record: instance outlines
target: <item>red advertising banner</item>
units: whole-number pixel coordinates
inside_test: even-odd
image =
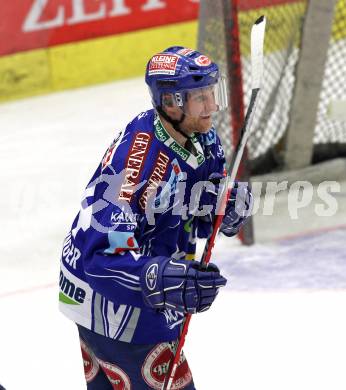
[[[64,0],[0,0],[0,56],[17,52],[52,46],[60,44],[116,34],[168,24],[197,19],[199,0],[193,0]]]

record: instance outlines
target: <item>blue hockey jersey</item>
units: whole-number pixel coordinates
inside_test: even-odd
[[[180,326],[184,315],[170,310],[157,311],[145,306],[140,286],[140,274],[143,266],[151,257],[164,256],[180,259],[193,259],[197,237],[206,237],[211,228],[210,221],[198,216],[203,203],[200,199],[204,183],[214,172],[223,173],[225,160],[222,147],[214,129],[205,134],[194,134],[192,151],[187,150],[176,142],[165,129],[154,109],[139,114],[112,143],[86,188],[80,211],[76,217],[63,245],[60,276],[60,309],[65,315],[77,323],[99,334],[121,341],[139,344],[147,344],[178,339]]]

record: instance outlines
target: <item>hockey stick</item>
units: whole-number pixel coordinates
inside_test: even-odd
[[[201,268],[206,268],[210,260],[216,237],[221,225],[225,211],[231,187],[235,180],[244,150],[251,131],[251,127],[256,107],[261,86],[263,71],[263,50],[266,20],[263,15],[253,24],[251,32],[251,57],[252,79],[252,88],[250,101],[241,131],[240,138],[232,157],[229,169],[229,175],[226,176],[224,188],[219,206],[216,213],[216,217],[214,218],[212,232],[206,244],[201,261]],[[188,331],[188,328],[192,315],[187,313],[177,347],[175,353],[173,361],[170,362],[169,369],[163,384],[162,390],[170,390],[173,382],[183,346],[185,342],[185,338]]]

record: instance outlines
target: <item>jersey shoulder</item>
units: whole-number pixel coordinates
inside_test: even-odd
[[[143,163],[151,147],[153,136],[153,126],[154,114],[152,109],[139,114],[135,118],[130,121],[124,130],[119,132],[108,148],[102,159],[101,166],[101,172],[110,171],[117,173],[126,168],[139,168]],[[131,160],[131,157],[135,157],[137,161],[135,162]]]

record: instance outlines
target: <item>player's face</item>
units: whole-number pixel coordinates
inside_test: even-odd
[[[212,126],[212,120],[211,115],[206,115],[204,116],[194,117],[190,116],[186,116],[184,120],[181,124],[181,127],[183,131],[188,134],[191,134],[195,132],[200,133],[207,133],[210,129]]]
[[[180,119],[184,112],[185,116],[184,120],[180,125],[181,129],[189,134],[194,132],[205,133],[209,131],[212,125],[212,113],[218,110],[215,100],[214,90],[213,86],[207,88],[190,90],[187,94],[183,109],[179,107],[170,100],[172,96],[167,96],[167,101],[171,101],[170,105],[165,109],[171,117],[176,120]]]
[[[195,132],[204,133],[209,131],[212,125],[212,113],[216,112],[218,108],[215,102],[214,88],[212,87],[200,89],[191,90],[188,94],[184,109],[186,117],[185,121],[182,123],[182,127],[186,127],[186,130],[190,132]]]

